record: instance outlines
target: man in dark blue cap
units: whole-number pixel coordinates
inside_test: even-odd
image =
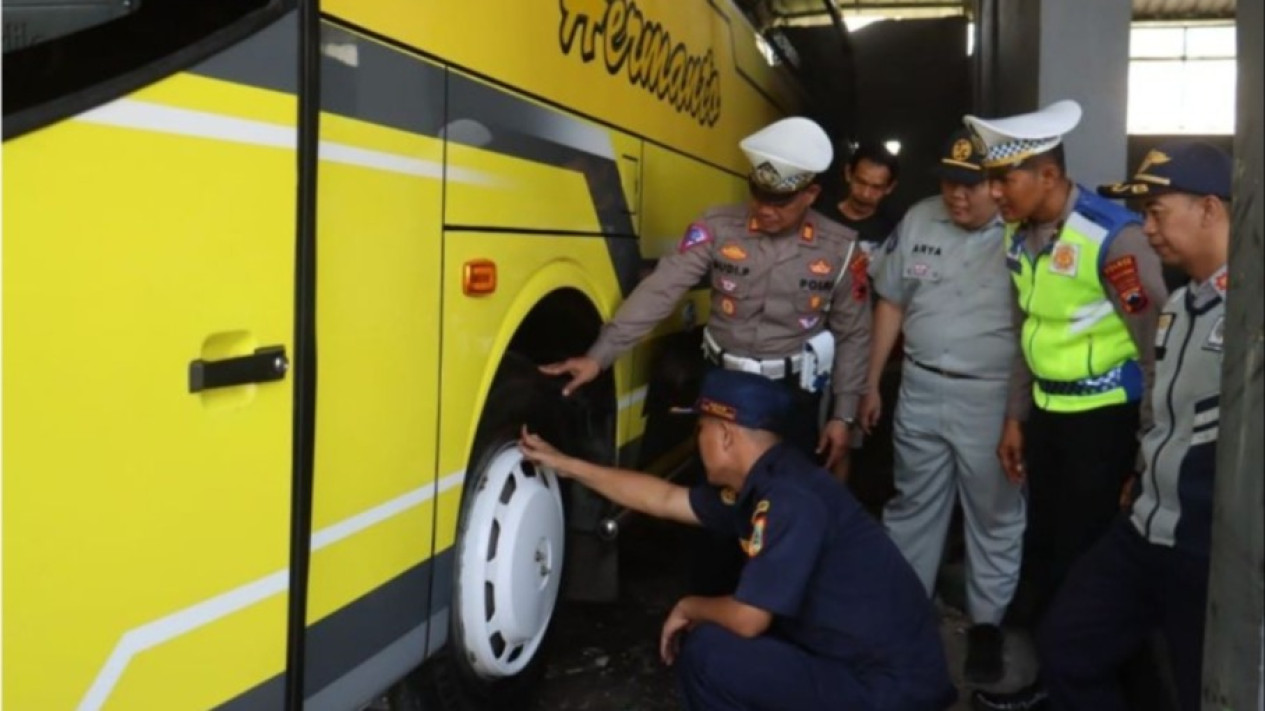
[[[661,518],[704,527],[738,537],[747,559],[733,595],[683,598],[675,605],[661,629],[660,652],[665,662],[676,666],[686,709],[733,709],[924,711],[945,709],[955,698],[939,636],[936,615],[913,571],[877,524],[831,475],[774,434],[792,405],[787,389],[761,375],[716,369],[705,377],[694,411],[699,414],[698,439],[708,483],[688,489],[642,473],[619,470],[568,457],[525,430],[519,444],[526,458],[586,485],[616,503]]]
[[[1165,263],[1188,273],[1191,282],[1173,294],[1161,311],[1155,343],[1157,367],[1153,392],[1154,426],[1142,433],[1138,467],[1140,490],[1129,511],[1073,568],[1044,621],[1038,639],[1044,677],[1054,709],[1113,711],[1127,708],[1118,681],[1120,667],[1157,631],[1165,636],[1180,706],[1185,711],[1198,710],[1208,579],[1216,445],[1218,440],[1220,376],[1224,341],[1232,161],[1223,151],[1203,142],[1176,141],[1148,153],[1132,180],[1098,188],[1103,196],[1141,201],[1147,240]]]

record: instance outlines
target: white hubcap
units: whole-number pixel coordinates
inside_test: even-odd
[[[506,677],[520,672],[534,656],[548,626],[558,595],[564,549],[565,524],[560,491],[555,474],[525,461],[515,445],[507,445],[494,455],[481,478],[476,479],[458,562],[460,619],[464,651],[473,669],[485,677]]]

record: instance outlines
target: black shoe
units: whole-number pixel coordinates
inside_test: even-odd
[[[982,685],[994,683],[1001,680],[1004,675],[1003,650],[1004,644],[1004,634],[998,626],[990,624],[977,624],[969,628],[967,638],[967,653],[964,668],[964,678],[968,683]]]
[[[978,690],[971,695],[972,706],[975,711],[1043,711],[1048,709],[1047,692],[1040,686],[1040,682],[1036,682],[1015,692],[1005,693],[987,692]]]

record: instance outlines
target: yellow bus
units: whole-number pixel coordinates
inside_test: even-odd
[[[141,0],[137,2],[10,0],[4,4],[3,285],[3,702],[4,709],[353,709],[364,705],[427,660],[442,697],[461,706],[498,709],[526,696],[561,588],[568,541],[590,539],[604,505],[523,463],[511,442],[523,422],[597,458],[644,465],[645,399],[654,345],[621,359],[604,378],[565,402],[533,366],[584,351],[650,261],[674,248],[685,226],[705,207],[746,196],[739,138],[798,106],[799,90],[761,55],[753,28],[730,0],[324,0]],[[705,295],[697,291],[656,334],[678,331],[705,318]],[[571,578],[596,574],[573,560]]]

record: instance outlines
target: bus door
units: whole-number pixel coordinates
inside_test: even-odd
[[[269,78],[297,72],[297,51],[269,40],[295,34],[296,15],[284,3],[265,0],[147,0],[141,3],[45,3],[5,2],[3,193],[3,627],[5,709],[280,708],[286,651],[293,400],[291,366],[295,325],[296,95],[271,86]]]

